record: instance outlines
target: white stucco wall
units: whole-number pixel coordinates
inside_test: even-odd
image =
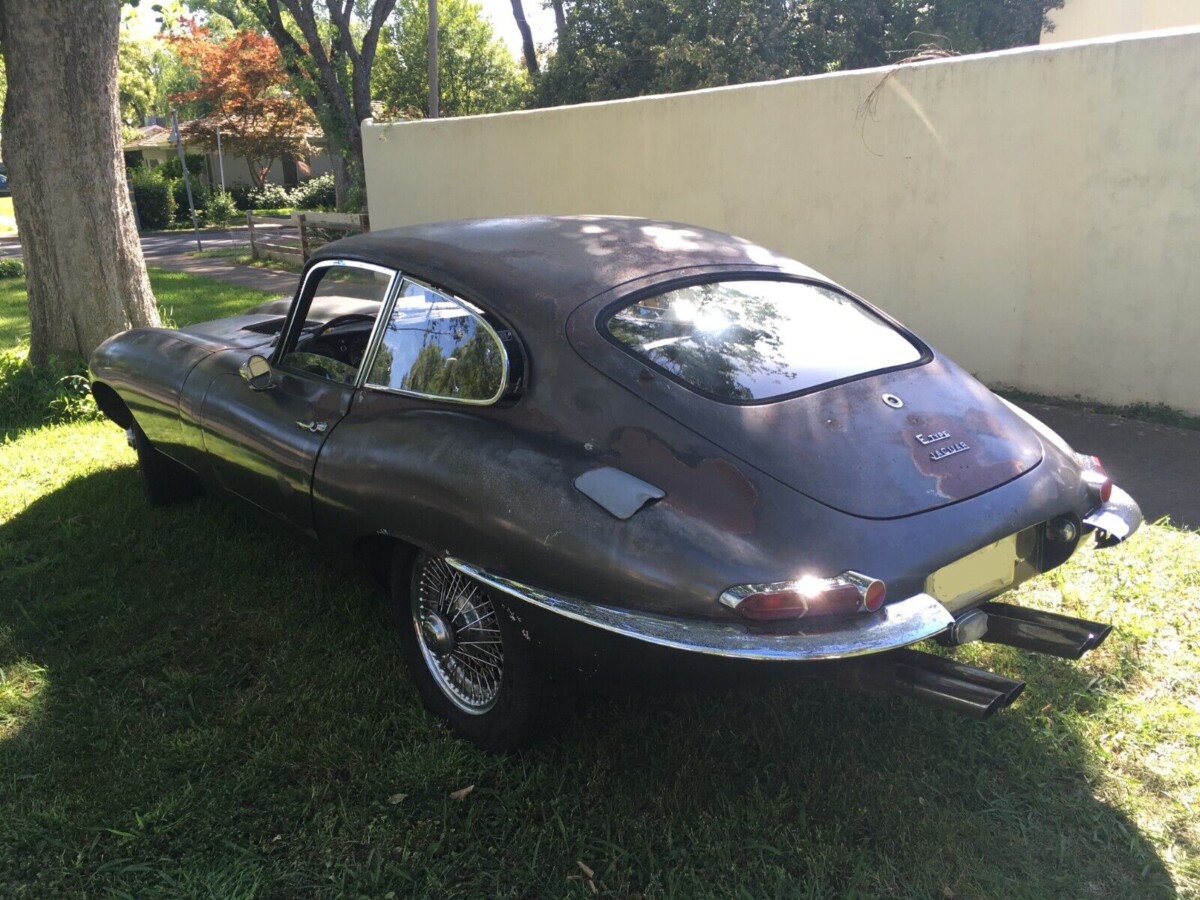
[[[529,213],[614,213],[666,218],[731,231],[798,258],[876,302],[989,383],[1118,403],[1151,400],[1200,414],[1200,41],[1197,32],[1028,49],[915,65],[561,109],[365,127],[366,170],[373,228],[460,217]]]
[[[1041,37],[1041,44],[1088,39],[1125,33],[1200,25],[1200,0],[1066,0],[1062,9],[1050,11],[1049,17],[1054,26],[1052,30],[1045,31]]]

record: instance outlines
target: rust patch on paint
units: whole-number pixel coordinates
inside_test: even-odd
[[[732,533],[742,535],[752,533],[755,528],[755,509],[758,497],[757,489],[738,467],[726,459],[718,457],[703,458],[692,464],[676,456],[669,446],[643,429],[625,427],[611,444],[619,467],[663,489],[667,494],[660,502],[702,519]]]

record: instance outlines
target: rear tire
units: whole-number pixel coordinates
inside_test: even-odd
[[[134,448],[137,454],[141,484],[148,503],[153,506],[161,506],[191,500],[204,493],[194,473],[163,454],[154,447],[135,421],[131,426]]]
[[[505,604],[488,589],[452,568],[443,560],[420,552],[409,566],[409,554],[397,552],[392,568],[392,602],[405,659],[423,703],[429,711],[445,720],[458,735],[491,752],[520,750],[559,728],[571,710],[572,694],[558,670],[547,662]]]

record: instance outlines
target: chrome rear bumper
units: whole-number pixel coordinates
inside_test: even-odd
[[[1097,544],[1107,547],[1121,542],[1133,534],[1143,522],[1143,516],[1137,503],[1125,491],[1114,485],[1109,500],[1082,518],[1083,523],[1097,532]]]
[[[519,600],[606,631],[662,647],[715,656],[752,660],[809,661],[848,658],[904,647],[939,634],[953,623],[953,616],[934,598],[923,592],[889,604],[874,613],[802,623],[788,633],[771,633],[733,622],[677,618],[627,610],[548,593],[486,571],[458,559],[446,557],[447,564],[466,575]]]

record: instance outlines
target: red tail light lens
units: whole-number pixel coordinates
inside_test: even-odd
[[[1082,478],[1094,495],[1098,497],[1101,504],[1109,501],[1113,487],[1113,482],[1108,476],[1099,458],[1095,456],[1088,456],[1080,454],[1078,458],[1083,469]]]
[[[748,585],[731,588],[722,594],[720,601],[748,619],[766,621],[845,615],[878,610],[883,604],[886,593],[885,583],[854,572],[846,572],[832,579],[822,579],[809,576],[794,582]]]

